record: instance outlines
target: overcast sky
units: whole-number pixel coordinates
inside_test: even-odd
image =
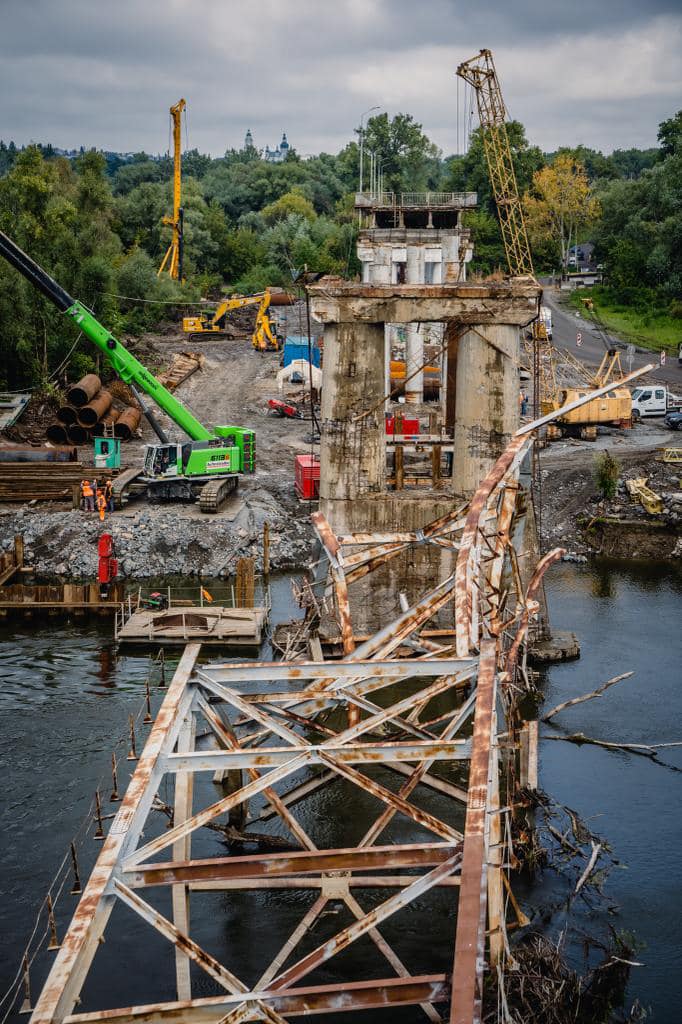
[[[187,134],[189,146],[216,155],[241,144],[249,126],[258,147],[277,144],[284,129],[301,155],[341,149],[369,106],[412,113],[446,155],[457,150],[457,64],[485,46],[493,50],[509,114],[525,124],[530,141],[546,150],[581,143],[609,152],[614,148],[655,146],[657,123],[682,107],[682,8],[677,0],[384,0],[0,0],[0,138],[17,142],[48,141],[64,149],[83,145],[122,151],[166,152],[168,145],[168,107],[183,95],[188,103]],[[464,86],[459,87],[459,106],[463,108]]]

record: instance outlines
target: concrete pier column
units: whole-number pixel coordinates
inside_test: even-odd
[[[326,323],[324,330],[324,383],[321,408],[321,467],[320,490],[321,505],[326,511],[333,504],[384,490],[386,477],[386,451],[383,395],[385,386],[384,323],[358,322],[351,323]]]
[[[419,324],[407,324],[406,329],[406,373],[405,396],[406,403],[413,404],[419,404],[423,402],[423,396],[424,376],[422,367],[424,363],[424,346]]]
[[[457,353],[453,485],[455,493],[467,496],[474,492],[519,426],[519,384],[518,369],[519,347],[519,330],[517,326],[504,324],[486,324],[463,334],[459,341]]]
[[[406,344],[405,353],[406,373],[405,396],[406,403],[413,404],[421,404],[424,399],[424,376],[422,367],[424,363],[424,347],[423,336],[420,323],[407,323],[406,328]],[[406,283],[411,284],[424,284],[424,254],[422,248],[415,246],[407,246]]]

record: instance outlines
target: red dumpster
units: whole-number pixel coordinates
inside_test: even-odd
[[[295,488],[297,496],[302,499],[315,499],[319,497],[320,464],[318,457],[307,454],[295,456]]]
[[[411,418],[403,417],[402,424],[402,436],[413,436],[420,434],[419,422],[418,418]],[[386,435],[392,435],[395,433],[395,418],[392,416],[386,416]]]

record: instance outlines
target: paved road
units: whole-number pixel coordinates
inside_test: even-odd
[[[604,345],[593,324],[580,315],[576,316],[574,311],[560,305],[557,291],[546,285],[543,295],[543,303],[552,309],[553,345],[559,349],[566,349],[589,366],[598,366],[604,353]],[[678,366],[677,359],[668,354],[665,367],[656,367],[655,378],[672,387],[675,392],[682,393],[682,366]],[[650,362],[658,365],[658,356],[656,352],[636,351],[633,360],[633,370]],[[628,364],[624,351],[627,343],[622,343],[623,347],[621,359],[624,372],[628,372]],[[582,343],[579,349],[576,344],[576,335],[579,330],[582,336]]]

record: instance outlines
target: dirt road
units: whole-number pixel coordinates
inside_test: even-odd
[[[603,342],[593,323],[564,303],[559,292],[549,285],[544,285],[543,303],[552,309],[553,345],[559,349],[565,349],[591,367],[598,367],[605,350]],[[632,370],[652,362],[657,366],[652,376],[665,384],[682,394],[682,368],[677,361],[668,355],[664,367],[658,367],[659,353],[639,349],[633,353]],[[623,368],[626,373],[629,369],[629,364],[624,354],[628,343],[621,341]],[[581,346],[577,347],[576,338],[581,333]]]

